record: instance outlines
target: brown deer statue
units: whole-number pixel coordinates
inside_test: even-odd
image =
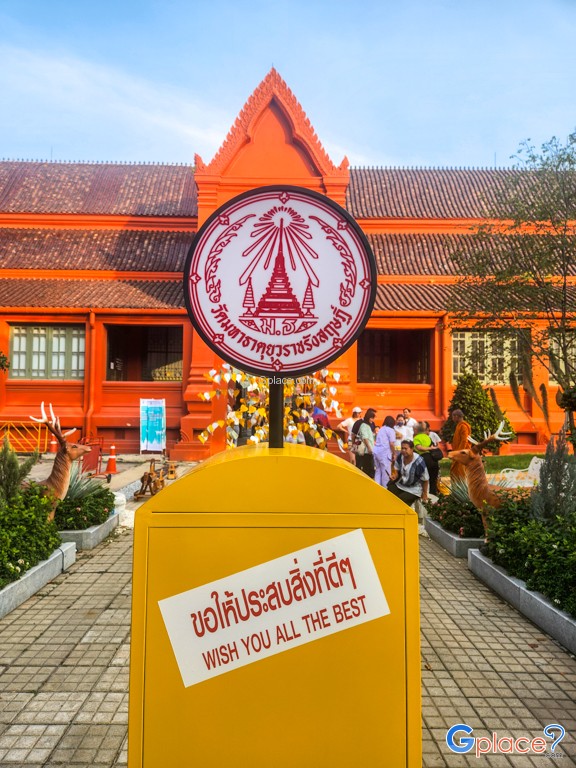
[[[66,437],[77,430],[72,429],[62,433],[59,420],[55,415],[51,404],[49,404],[50,418],[46,415],[43,401],[41,407],[41,418],[29,417],[33,421],[45,424],[48,431],[55,436],[59,446],[55,456],[52,470],[49,476],[38,484],[45,487],[45,494],[52,499],[52,508],[48,520],[53,520],[58,501],[64,499],[68,491],[72,462],[91,450],[90,446],[66,442]]]
[[[487,532],[487,517],[488,507],[498,507],[501,503],[500,499],[496,492],[499,486],[489,485],[482,459],[484,449],[492,440],[506,441],[512,433],[504,431],[504,420],[493,435],[485,432],[483,441],[478,441],[468,436],[472,448],[448,452],[448,457],[453,461],[464,465],[466,474],[469,498],[474,505],[480,512],[485,532]]]

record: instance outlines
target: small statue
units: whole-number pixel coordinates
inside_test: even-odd
[[[68,443],[65,438],[77,430],[75,428],[62,433],[59,420],[55,415],[51,403],[49,406],[51,419],[46,416],[43,400],[41,406],[41,419],[30,416],[31,421],[45,424],[48,431],[56,437],[59,446],[50,475],[38,484],[45,487],[45,494],[52,499],[52,508],[48,518],[53,521],[58,501],[65,499],[70,482],[70,477],[72,462],[91,450],[90,446],[86,445]]]
[[[451,460],[464,466],[470,501],[480,512],[485,532],[487,532],[487,507],[495,508],[501,506],[501,501],[496,492],[499,486],[489,485],[482,459],[484,448],[493,440],[506,441],[512,433],[503,431],[505,422],[502,421],[495,433],[491,435],[486,432],[482,441],[477,441],[468,436],[468,440],[473,446],[468,449],[449,451],[448,456]]]

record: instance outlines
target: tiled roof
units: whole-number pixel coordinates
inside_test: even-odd
[[[494,204],[498,194],[503,192],[507,181],[519,172],[507,169],[436,169],[364,168],[350,170],[350,182],[347,192],[347,210],[356,218],[483,218],[489,213],[484,200]]]
[[[5,307],[38,308],[48,307],[65,308],[126,309],[163,309],[170,310],[184,307],[182,281],[139,281],[38,279],[0,279],[0,305]]]
[[[449,299],[452,286],[445,284],[383,284],[378,285],[374,307],[374,311],[424,311],[441,312],[445,311]]]
[[[379,275],[443,275],[454,276],[461,273],[452,257],[460,252],[465,260],[473,254],[478,254],[480,245],[472,234],[454,234],[411,233],[407,234],[387,234],[369,235],[368,240],[373,250]],[[530,246],[530,236],[514,236],[510,235],[483,239],[482,246],[490,256],[490,262],[485,258],[483,263],[490,266],[491,273],[498,268],[507,269],[512,253],[514,258],[522,259],[524,250]],[[576,275],[576,262],[567,266],[568,275]],[[507,257],[504,261],[500,255],[507,253]],[[488,252],[489,245],[494,247]],[[525,263],[530,263],[528,256]]]
[[[192,166],[86,163],[61,163],[18,161],[0,161],[0,212],[45,213],[109,214],[139,216],[170,216],[195,217],[197,213],[197,195]],[[507,180],[517,172],[507,169],[414,169],[375,168],[350,170],[350,182],[347,194],[347,209],[356,218],[478,218],[488,213],[482,199],[494,202],[498,193],[503,191]]]
[[[118,309],[163,309],[167,310],[182,309],[184,305],[182,281],[126,280],[108,280],[16,279],[0,278],[0,305],[5,307],[34,308],[71,308]],[[398,312],[412,311],[421,312],[445,312],[450,305],[457,306],[460,302],[463,309],[472,309],[474,304],[474,288],[467,288],[465,292],[455,284],[434,283],[433,277],[429,283],[394,283],[378,285],[374,310]],[[576,302],[576,285],[568,287],[570,302]],[[536,312],[545,311],[546,307],[532,306],[528,308]],[[556,293],[561,300],[561,286]]]
[[[423,311],[444,312],[450,309],[457,312],[461,309],[466,314],[476,311],[480,313],[485,306],[482,294],[477,294],[473,285],[466,285],[465,289],[455,283],[434,283],[433,279],[428,283],[394,283],[378,285],[374,308],[375,311]],[[510,296],[510,306],[521,307],[531,315],[548,312],[555,304],[558,309],[563,298],[562,284],[554,287],[550,286],[547,296],[540,301],[534,301],[534,295],[530,294],[530,304],[521,296]],[[576,302],[576,285],[568,285],[567,290],[569,301],[573,306]]]
[[[0,211],[17,213],[88,214],[109,214],[139,216],[164,216],[195,217],[197,213],[197,196],[192,167],[186,166],[133,164],[66,163],[11,161],[1,161],[0,166]]]
[[[7,269],[50,269],[182,272],[186,256],[194,236],[193,232],[183,232],[140,230],[17,229],[11,228],[0,228],[0,266]]]
[[[194,233],[184,232],[141,230],[93,230],[0,228],[0,268],[11,269],[144,271],[149,272],[182,272],[187,254],[194,237]],[[473,235],[420,233],[368,235],[368,239],[375,256],[379,275],[457,275],[458,271],[450,255],[459,250],[469,254],[476,248]],[[576,264],[569,266],[569,274],[576,274]]]
[[[368,235],[368,240],[374,253],[379,274],[386,275],[451,275],[456,274],[455,266],[449,255],[460,247],[466,247],[471,240],[470,236],[465,235],[407,234],[397,234],[381,235]]]

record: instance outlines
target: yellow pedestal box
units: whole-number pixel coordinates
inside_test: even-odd
[[[213,457],[151,499],[137,511],[135,523],[128,768],[421,768],[421,723],[417,515],[407,506],[342,459],[306,446],[291,445],[284,448],[244,447]]]

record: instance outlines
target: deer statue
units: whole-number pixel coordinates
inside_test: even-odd
[[[482,459],[484,448],[493,440],[506,441],[512,433],[503,431],[505,425],[503,420],[494,434],[485,433],[483,441],[478,441],[468,436],[468,441],[472,444],[471,448],[449,452],[448,456],[451,460],[464,465],[470,500],[480,512],[485,532],[487,532],[487,507],[499,507],[501,502],[496,492],[498,486],[489,485]]]
[[[70,482],[70,477],[72,462],[91,450],[90,446],[70,443],[66,441],[66,437],[77,430],[72,429],[62,433],[59,420],[55,415],[51,404],[49,404],[50,418],[47,417],[44,406],[44,402],[41,402],[41,418],[29,417],[33,421],[45,424],[49,432],[55,436],[59,446],[54,461],[53,467],[49,476],[38,484],[45,487],[45,493],[52,499],[52,508],[48,520],[53,520],[58,501],[64,499],[67,493]]]

